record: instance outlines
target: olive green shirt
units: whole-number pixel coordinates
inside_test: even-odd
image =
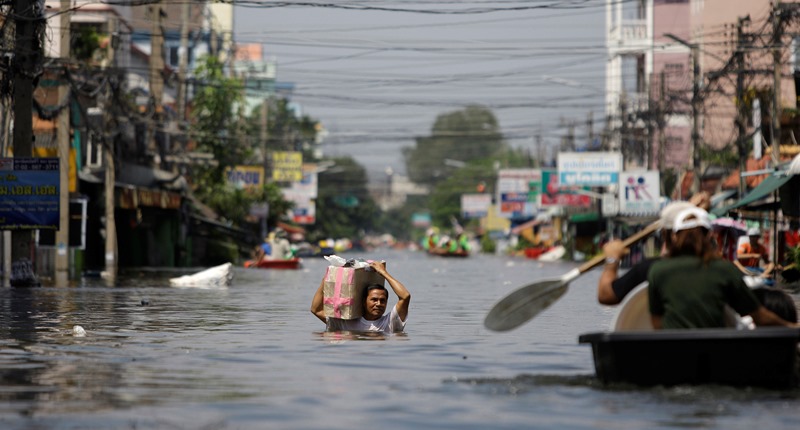
[[[662,328],[667,329],[725,327],[724,306],[728,305],[741,315],[746,315],[755,311],[760,305],[757,299],[744,282],[741,272],[730,262],[720,259],[711,260],[706,266],[698,256],[680,256],[672,258],[666,258],[654,263],[648,275],[649,287],[649,304],[651,315],[662,316]]]

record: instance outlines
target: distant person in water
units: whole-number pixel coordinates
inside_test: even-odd
[[[385,263],[379,262],[371,262],[370,267],[384,277],[399,300],[389,313],[385,314],[388,301],[388,291],[383,285],[373,284],[366,287],[363,298],[363,317],[350,320],[328,317],[324,314],[324,300],[323,293],[324,277],[312,300],[311,311],[315,316],[325,323],[328,331],[377,332],[381,332],[389,334],[403,331],[406,323],[411,296],[406,287],[386,270]]]

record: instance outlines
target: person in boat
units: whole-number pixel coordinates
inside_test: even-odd
[[[598,283],[597,297],[599,303],[606,305],[615,305],[620,303],[629,292],[647,280],[647,275],[652,264],[667,254],[667,243],[670,237],[665,233],[672,229],[675,217],[678,213],[684,209],[696,207],[692,202],[680,201],[670,203],[662,209],[659,221],[659,227],[663,242],[660,256],[646,259],[634,265],[623,276],[618,277],[620,262],[627,252],[622,240],[615,239],[608,242],[603,246],[603,252],[606,258]]]
[[[771,276],[775,266],[769,259],[767,249],[760,243],[761,231],[757,228],[748,229],[749,242],[744,243],[737,249],[737,256],[733,263],[745,275],[758,277],[767,280],[772,281]],[[760,267],[763,261],[765,267]]]
[[[456,235],[457,235],[455,239],[451,241],[450,250],[451,253],[466,252],[470,252],[469,240],[468,236],[460,226],[455,229]]]
[[[385,263],[374,261],[369,264],[374,270],[384,277],[397,297],[397,303],[389,313],[385,313],[388,301],[388,291],[382,284],[369,284],[365,289],[363,299],[363,317],[350,320],[326,317],[324,311],[324,300],[323,293],[324,277],[312,300],[311,311],[315,316],[325,323],[328,331],[379,332],[390,334],[404,331],[407,319],[411,295],[404,285],[390,274],[386,269]]]
[[[745,283],[738,269],[730,262],[720,257],[711,237],[711,225],[707,212],[699,208],[689,208],[681,211],[675,217],[668,246],[669,257],[656,262],[651,266],[647,279],[649,283],[648,296],[652,324],[655,329],[680,329],[725,327],[725,304],[743,316],[750,316],[757,326],[770,325],[798,326],[785,320],[763,306],[755,295]]]
[[[426,237],[423,239],[422,246],[424,250],[429,251],[433,250],[438,246],[439,238],[436,228],[431,227],[426,232]]]
[[[271,232],[264,240],[261,244],[256,247],[254,257],[254,262],[260,262],[262,259],[267,258],[271,255],[272,250],[272,246],[271,244],[274,238],[274,233]]]
[[[274,238],[272,241],[272,250],[271,255],[273,259],[289,259],[293,258],[293,252],[290,244],[287,238],[286,231],[280,228],[276,228],[274,232]]]

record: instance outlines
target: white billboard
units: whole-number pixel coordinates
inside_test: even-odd
[[[625,215],[657,215],[660,211],[660,176],[658,171],[646,171],[636,171],[624,172],[620,175],[619,186],[619,213]]]
[[[529,218],[536,215],[540,202],[540,196],[542,184],[542,172],[538,169],[502,169],[498,171],[497,194],[497,200],[499,207],[499,216],[507,218]]]
[[[619,175],[623,168],[623,162],[621,153],[603,152],[564,152],[558,154],[557,166],[560,186],[582,185],[591,186],[605,186],[616,185],[619,180]]]

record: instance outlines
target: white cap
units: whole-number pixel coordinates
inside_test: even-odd
[[[748,228],[747,235],[750,236],[761,236],[761,231],[757,228],[750,228],[749,230]]]
[[[711,224],[709,220],[708,214],[705,210],[695,207],[692,208],[684,209],[676,215],[672,230],[675,232],[700,227],[710,230],[711,228]]]
[[[659,228],[664,229],[672,229],[673,227],[676,215],[685,209],[697,207],[691,203],[684,201],[676,201],[670,203],[664,207],[661,211],[659,222]]]

